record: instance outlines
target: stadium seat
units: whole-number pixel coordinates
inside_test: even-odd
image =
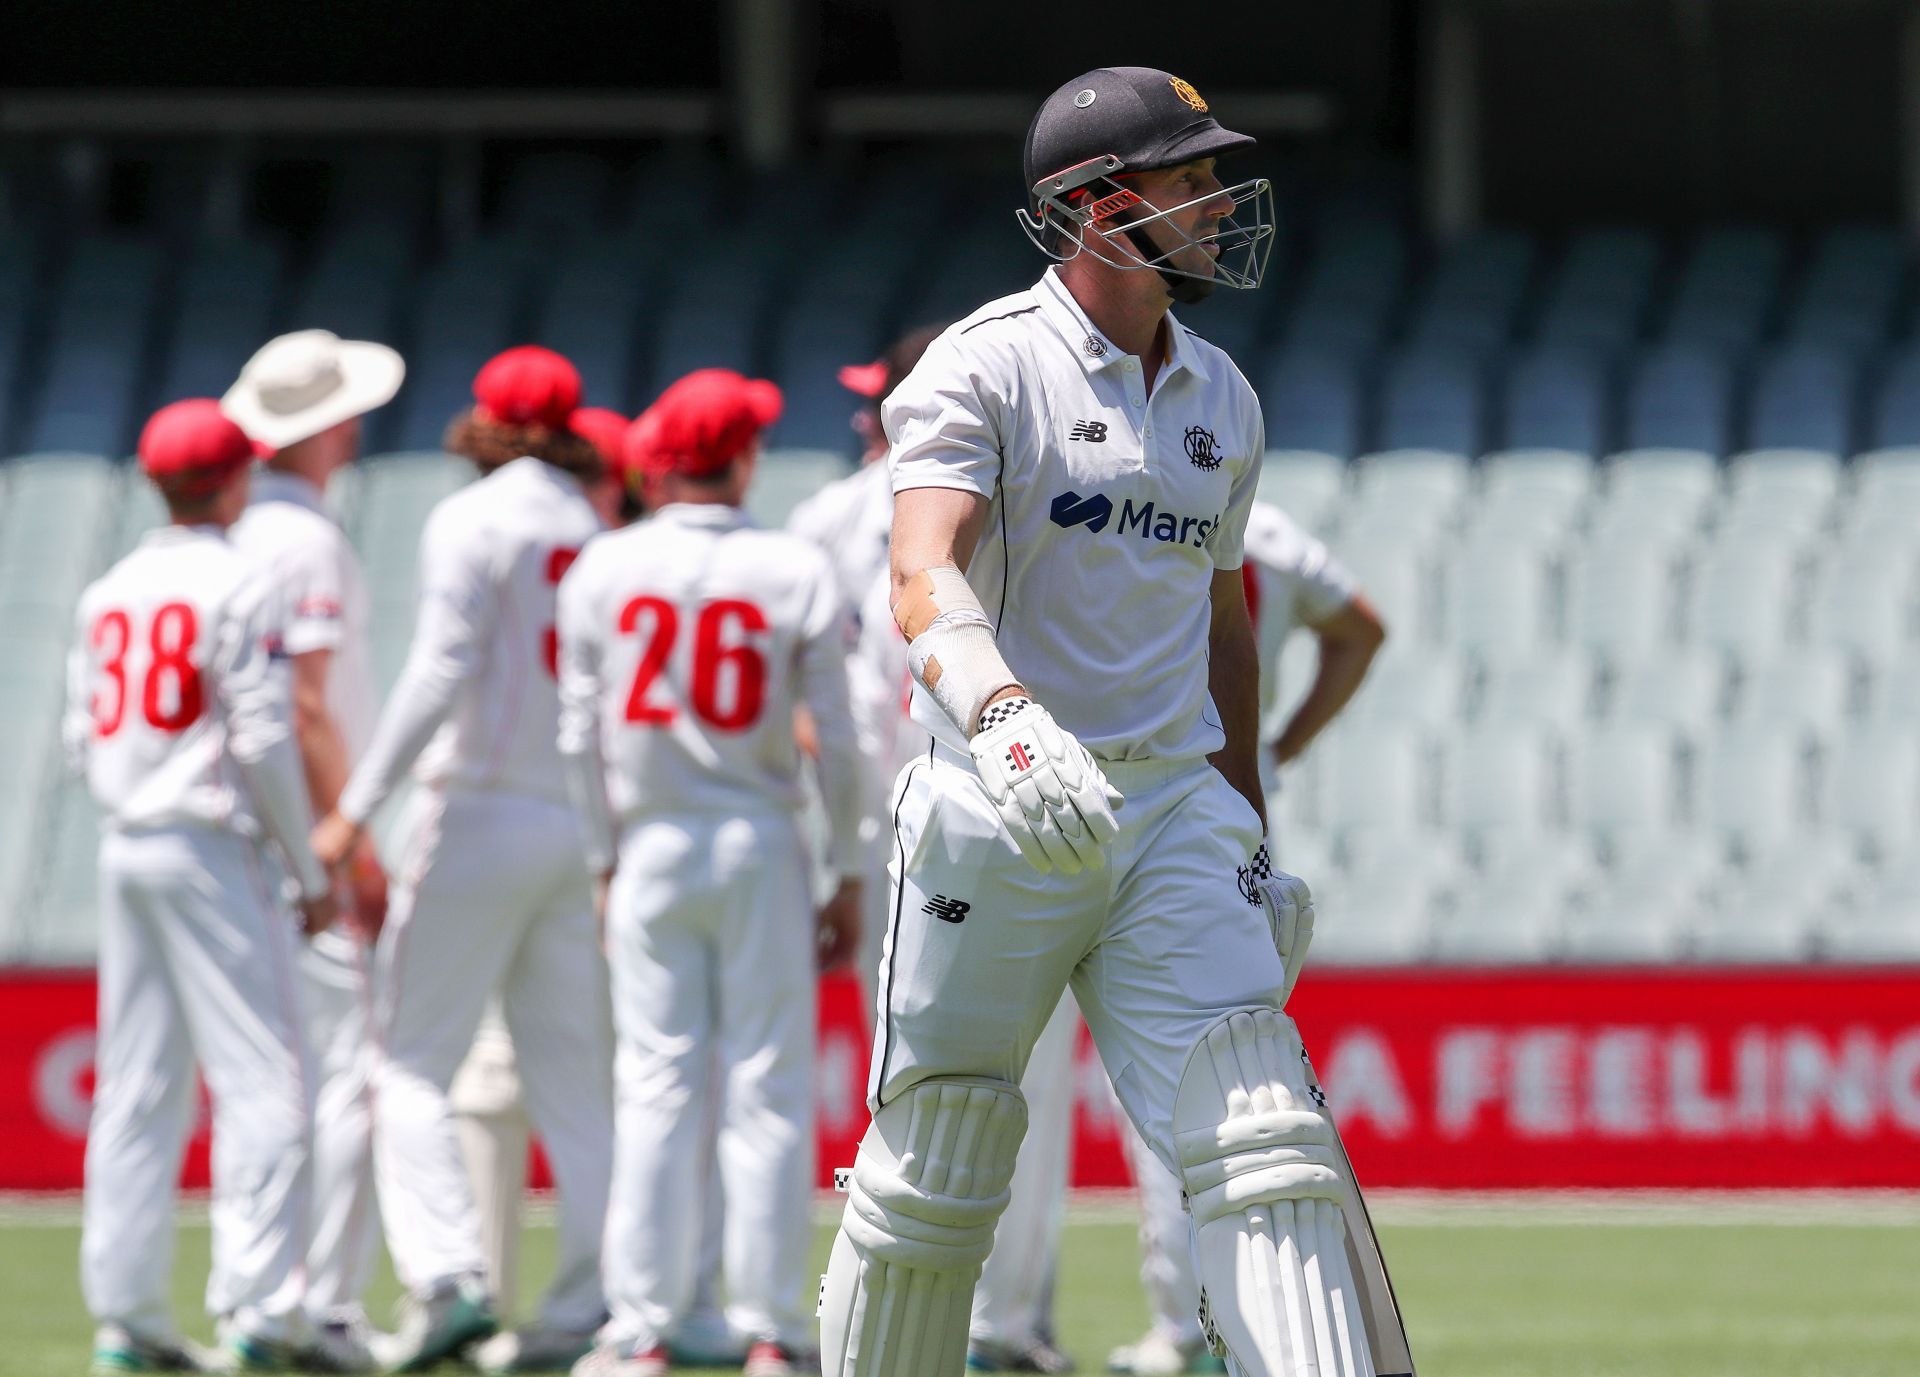
[[[1883,860],[1909,852],[1920,837],[1920,730],[1911,724],[1881,724],[1856,728],[1835,741],[1824,762],[1821,812],[1824,824],[1862,842]]]
[[[1884,962],[1910,964],[1920,960],[1920,852],[1909,851],[1892,859],[1871,885],[1864,885],[1854,905],[1838,906],[1821,926],[1820,941],[1825,955],[1832,959],[1850,962]]]
[[[1888,360],[1880,373],[1869,402],[1866,444],[1887,449],[1920,446],[1920,345],[1910,344]]]
[[[1768,848],[1786,844],[1806,818],[1807,785],[1802,737],[1770,727],[1730,725],[1704,739],[1698,750],[1697,820],[1704,831],[1727,841],[1750,860]]]
[[[1598,475],[1590,453],[1564,449],[1545,448],[1523,449],[1502,450],[1483,457],[1480,467],[1485,498],[1490,501],[1521,500],[1570,511],[1592,496]]]
[[[1371,217],[1343,222],[1335,234],[1324,234],[1283,331],[1287,350],[1356,359],[1377,351],[1401,298],[1407,277],[1408,249],[1402,232],[1387,220]],[[1288,438],[1288,445],[1302,443]]]
[[[1746,225],[1711,229],[1700,236],[1689,253],[1676,284],[1661,337],[1670,342],[1736,352],[1750,348],[1763,334],[1777,299],[1786,256],[1785,236],[1774,230]]]
[[[1553,750],[1544,730],[1484,720],[1472,727],[1442,739],[1440,767],[1442,819],[1471,842],[1488,832],[1507,838],[1540,833],[1548,828],[1553,810],[1554,784]]]
[[[844,454],[830,451],[791,450],[771,450],[761,456],[745,505],[757,521],[769,527],[783,526],[794,507],[829,483],[854,472],[854,466]]]
[[[1351,361],[1301,350],[1281,354],[1267,369],[1261,388],[1267,445],[1283,449],[1323,452],[1346,460],[1359,452],[1363,403],[1357,368]]]
[[[1347,466],[1339,457],[1322,452],[1293,450],[1268,450],[1265,454],[1255,497],[1278,507],[1309,533],[1319,533],[1341,498],[1346,482]]]
[[[1652,506],[1685,506],[1696,512],[1717,492],[1720,480],[1719,467],[1713,455],[1698,448],[1644,448],[1623,451],[1608,457],[1601,468],[1607,502]]]
[[[542,150],[525,155],[509,172],[496,213],[497,224],[534,232],[559,244],[592,233],[605,222],[611,199],[612,165],[607,159],[572,150]]]
[[[1388,451],[1427,448],[1474,456],[1486,449],[1484,381],[1474,360],[1458,352],[1418,351],[1402,354],[1387,365],[1378,398],[1377,446]]]
[[[1410,727],[1393,728],[1382,724],[1337,723],[1314,745],[1313,756],[1318,824],[1324,829],[1337,833],[1349,828],[1372,828],[1411,832],[1424,823],[1424,800],[1428,795],[1428,752],[1424,739]]]
[[[1632,229],[1595,229],[1578,234],[1568,248],[1561,265],[1546,290],[1536,333],[1541,343],[1573,346],[1611,355],[1626,348],[1640,333],[1663,254],[1653,235]]]
[[[1422,645],[1429,641],[1438,616],[1429,559],[1423,550],[1429,534],[1412,520],[1385,521],[1377,517],[1359,520],[1343,520],[1332,537],[1333,548],[1385,622],[1392,638]]]
[[[1472,539],[1454,551],[1442,570],[1447,638],[1454,644],[1488,662],[1530,659],[1547,640],[1552,625],[1548,581],[1549,559],[1544,549],[1529,542],[1503,538]]]
[[[1909,271],[1909,247],[1905,234],[1890,226],[1841,226],[1827,232],[1819,241],[1787,317],[1784,333],[1788,339],[1835,347],[1857,356],[1877,348],[1891,333],[1894,316],[1902,300]]]
[[[529,276],[530,245],[520,241],[499,239],[475,242],[430,269],[423,284],[408,361],[408,378],[396,404],[398,425],[387,432],[395,449],[420,452],[438,448],[450,419],[473,403],[472,384],[475,374],[492,355],[523,341],[518,335]]]
[[[1440,962],[1481,964],[1538,963],[1556,956],[1564,917],[1593,879],[1592,857],[1579,844],[1563,838],[1533,836],[1501,861],[1462,878],[1454,907],[1431,928],[1431,957]]]
[[[1464,673],[1458,657],[1448,646],[1419,646],[1390,635],[1381,653],[1375,658],[1364,681],[1342,715],[1342,720],[1376,723],[1389,727],[1414,726],[1431,729],[1450,727],[1458,717],[1463,693]],[[1311,638],[1294,637],[1303,643]]]
[[[16,423],[19,418],[18,398],[45,273],[41,236],[15,228],[0,229],[0,456],[15,453]]]
[[[197,396],[220,396],[234,382],[247,359],[274,333],[272,311],[279,299],[286,254],[278,241],[256,239],[206,241],[198,247],[185,272],[163,333],[165,365],[159,395],[162,402]]]
[[[1735,521],[1742,512],[1765,513],[1783,511],[1804,518],[1800,529],[1811,531],[1824,517],[1839,491],[1841,467],[1835,452],[1805,449],[1761,449],[1737,455],[1727,464],[1728,508]]]
[[[1797,736],[1809,733],[1822,740],[1831,740],[1840,733],[1849,714],[1851,689],[1849,666],[1838,652],[1795,646],[1771,660],[1747,664],[1743,672],[1732,718],[1738,724],[1772,729]]]
[[[1552,647],[1529,659],[1497,662],[1486,666],[1472,719],[1481,724],[1502,723],[1514,728],[1547,727],[1565,733],[1587,718],[1593,691],[1594,671],[1590,658],[1581,650]]]
[[[73,452],[119,457],[132,451],[139,424],[133,407],[144,391],[147,341],[153,329],[164,264],[158,244],[140,238],[91,236],[75,245],[54,308],[35,417],[26,432],[25,447],[34,452]]]
[[[1669,732],[1651,724],[1621,722],[1598,725],[1569,742],[1567,803],[1570,823],[1614,844],[1632,835],[1664,835],[1672,828],[1679,811],[1680,785],[1673,738]]]
[[[1857,505],[1875,507],[1896,505],[1903,511],[1920,513],[1920,446],[1881,449],[1856,456],[1851,466],[1854,483],[1854,500]]]
[[[290,329],[325,328],[345,338],[398,343],[404,342],[400,309],[403,287],[409,283],[414,261],[408,237],[381,223],[360,223],[343,230],[323,243],[312,267],[296,291],[285,325]],[[375,434],[384,436],[384,423],[376,420],[372,428]]]
[[[69,966],[90,961],[98,948],[99,932],[97,881],[97,859],[100,830],[99,812],[82,780],[70,779],[59,787],[51,804],[44,864],[26,949],[35,961]]]
[[[1626,393],[1623,438],[1630,448],[1684,448],[1720,455],[1732,448],[1733,380],[1731,368],[1716,354],[1685,346],[1669,346],[1643,355],[1632,371]]]
[[[1724,651],[1751,662],[1775,656],[1787,638],[1797,570],[1791,553],[1761,544],[1712,551],[1694,568],[1685,619],[1690,640],[1703,646]]]
[[[1413,312],[1406,337],[1417,347],[1459,351],[1481,358],[1507,343],[1533,273],[1537,249],[1531,238],[1518,230],[1481,230],[1449,248],[1439,265],[1428,274]]]
[[[1727,675],[1721,655],[1691,644],[1663,647],[1644,658],[1624,663],[1615,668],[1607,693],[1607,722],[1665,727],[1695,734],[1723,715]]]
[[[1706,961],[1787,963],[1805,961],[1814,951],[1817,931],[1837,892],[1847,887],[1856,866],[1844,845],[1835,838],[1809,835],[1800,837],[1793,847],[1754,858],[1748,865],[1723,871],[1716,884],[1712,904],[1703,907],[1691,936],[1691,956]]]
[[[363,461],[360,467],[361,496],[355,522],[348,532],[360,554],[375,602],[397,611],[397,617],[381,618],[376,607],[376,634],[398,622],[402,639],[411,632],[420,535],[426,519],[436,503],[475,477],[473,465],[440,452],[379,456]]]
[[[1316,909],[1330,916],[1316,926],[1312,961],[1345,965],[1398,965],[1418,960],[1425,949],[1430,921],[1444,893],[1424,877],[1406,870],[1386,868],[1366,871],[1340,870],[1314,886]]]
[[[1842,540],[1840,547],[1816,566],[1811,579],[1807,634],[1812,642],[1846,649],[1868,665],[1887,665],[1896,660],[1909,640],[1916,590],[1920,585],[1914,551],[1869,545],[1862,549]]]
[[[1438,507],[1445,514],[1457,506],[1466,497],[1471,481],[1471,465],[1463,453],[1430,449],[1410,448],[1371,453],[1356,460],[1354,467],[1354,501],[1367,508],[1423,510]]]
[[[1777,351],[1762,363],[1754,383],[1746,431],[1746,443],[1758,449],[1805,449],[1843,453],[1852,451],[1855,432],[1855,374],[1849,359],[1836,351],[1815,345],[1800,345]]]
[[[104,458],[82,454],[33,456],[9,463],[8,502],[0,518],[0,607],[38,610],[38,624],[65,631],[75,600],[88,579],[96,573],[119,499],[119,467]],[[26,624],[16,617],[15,628]]]
[[[1568,450],[1586,454],[1603,453],[1611,441],[1612,424],[1608,374],[1603,361],[1589,350],[1549,345],[1534,348],[1514,362],[1506,376],[1499,426],[1501,443],[1516,449]]]
[[[1566,634],[1572,644],[1601,654],[1618,663],[1644,659],[1675,638],[1675,556],[1671,546],[1657,540],[1626,543],[1610,539],[1592,539],[1572,551],[1566,564]]]
[[[559,259],[554,278],[535,313],[533,339],[566,355],[580,370],[586,402],[632,416],[650,399],[636,395],[636,377],[641,366],[637,351],[638,321],[649,280],[649,266],[636,243],[620,235],[600,235],[574,242]]]

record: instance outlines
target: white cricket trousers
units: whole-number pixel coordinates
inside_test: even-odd
[[[740,1337],[803,1345],[813,1318],[808,1269],[814,1161],[812,1077],[816,1036],[815,946],[809,872],[799,829],[789,815],[770,813],[754,816],[683,816],[633,825],[622,840],[610,906],[608,938],[617,1033],[617,1160],[604,1266],[612,1314],[607,1339],[645,1344],[669,1338],[693,1300],[701,1250],[703,1119],[717,1108],[717,1165],[724,1207],[723,1258],[730,1328]]]
[[[300,998],[317,1080],[313,1160],[314,1215],[307,1264],[307,1314],[317,1321],[359,1316],[375,1262],[377,1222],[373,1174],[372,1123],[371,952],[360,940],[337,927],[311,940],[299,956]]]
[[[1075,1095],[1074,1052],[1081,1020],[1073,998],[1064,995],[1033,1049],[1020,1086],[1028,1104],[1028,1129],[1017,1156],[1008,1206],[995,1226],[994,1244],[975,1290],[970,1330],[972,1338],[1020,1348],[1052,1334],[1052,1304],[1067,1191]]]
[[[258,844],[213,827],[105,832],[99,852],[99,1039],[96,1088],[86,1154],[81,1271],[87,1304],[97,1322],[121,1324],[138,1336],[162,1338],[174,1332],[169,1310],[174,1208],[182,1157],[193,1123],[196,1059],[213,1098],[212,1261],[206,1300],[208,1311],[265,1340],[295,1338],[303,1309],[310,1211],[312,1098],[295,982],[296,924],[269,888]]]
[[[876,1108],[933,1076],[981,1076],[1019,1083],[1033,1047],[1069,983],[1123,1107],[1163,1163],[1172,1170],[1171,1119],[1176,1087],[1190,1053],[1207,1027],[1237,1008],[1280,1008],[1283,972],[1263,910],[1242,896],[1237,878],[1260,844],[1265,827],[1254,811],[1206,761],[1102,762],[1109,781],[1127,796],[1104,866],[1074,875],[1040,873],[1020,857],[968,759],[938,746],[903,771],[896,787],[895,903],[882,974],[883,1023],[877,1030],[869,1097]]]
[[[471,1046],[488,1000],[497,992],[521,1067],[528,1109],[552,1165],[559,1205],[555,1275],[541,1306],[541,1321],[556,1328],[583,1331],[600,1323],[605,1313],[598,1264],[611,1164],[611,1025],[605,966],[598,947],[581,833],[573,809],[557,802],[500,792],[418,789],[402,827],[400,876],[376,951],[376,1026],[380,1047],[375,1079],[375,1176],[388,1246],[403,1285],[421,1295],[461,1276],[484,1276],[486,1267],[477,1208],[461,1152],[448,1087]]]

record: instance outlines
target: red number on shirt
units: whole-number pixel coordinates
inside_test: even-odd
[[[689,702],[695,714],[714,729],[740,731],[757,722],[765,706],[767,671],[765,657],[757,647],[742,640],[730,644],[728,640],[767,630],[768,620],[757,604],[725,598],[704,606],[695,621]],[[633,599],[622,610],[617,627],[622,635],[637,634],[643,612],[651,615],[651,633],[638,664],[626,707],[626,721],[659,726],[671,724],[677,715],[674,703],[649,701],[649,693],[671,655],[679,627],[679,609],[662,598],[645,596]]]
[[[751,643],[723,644],[724,638],[735,629],[748,635],[767,630],[768,622],[759,606],[740,600],[717,600],[703,609],[697,622],[690,701],[696,712],[716,729],[739,732],[757,721],[764,706],[767,674],[764,656]]]
[[[106,652],[106,657],[101,669],[114,686],[110,709],[103,692],[95,692],[91,706],[97,734],[102,737],[112,736],[122,724],[127,696],[127,681],[125,659],[131,640],[130,624],[126,612],[111,610],[102,614],[93,625],[90,637],[94,649]]]
[[[678,630],[678,611],[672,604],[658,597],[642,596],[628,602],[619,616],[618,629],[624,635],[636,634],[642,613],[650,614],[652,619],[651,637],[642,652],[626,705],[625,717],[628,722],[667,726],[674,720],[675,710],[671,703],[654,703],[647,701],[649,691],[669,658]]]
[[[556,587],[579,554],[578,547],[560,547],[549,552],[544,575],[548,584]],[[544,662],[550,677],[558,678],[558,643],[557,628],[549,623],[542,631],[542,642]]]
[[[200,675],[190,656],[197,638],[197,616],[192,606],[177,602],[163,605],[155,612],[149,637],[152,662],[143,687],[143,711],[147,721],[157,729],[172,732],[182,731],[201,715],[203,694]],[[169,696],[173,703],[169,709],[162,701]]]

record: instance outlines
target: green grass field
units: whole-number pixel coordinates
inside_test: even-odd
[[[1385,1201],[1378,1204],[1383,1238],[1406,1311],[1423,1377],[1910,1377],[1920,1371],[1920,1215],[1911,1201],[1820,1209],[1706,1208],[1669,1223],[1670,1211],[1641,1202],[1627,1208]],[[48,1377],[85,1372],[90,1330],[76,1282],[77,1232],[70,1209],[0,1209],[0,1377]],[[1068,1228],[1058,1304],[1061,1339],[1087,1372],[1101,1371],[1107,1351],[1143,1327],[1134,1232],[1122,1209],[1078,1210]],[[208,1249],[204,1225],[183,1227],[174,1285],[178,1312],[191,1332],[206,1336],[198,1305]],[[526,1239],[526,1294],[533,1295],[550,1257],[551,1233],[536,1226]],[[380,1307],[394,1294],[390,1278],[382,1278]]]

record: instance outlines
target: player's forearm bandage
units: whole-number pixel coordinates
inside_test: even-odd
[[[973,590],[956,566],[940,565],[923,571],[908,582],[894,607],[895,620],[909,641],[909,662],[913,674],[966,736],[972,736],[980,713],[995,692],[1020,683],[999,653],[993,627]]]

